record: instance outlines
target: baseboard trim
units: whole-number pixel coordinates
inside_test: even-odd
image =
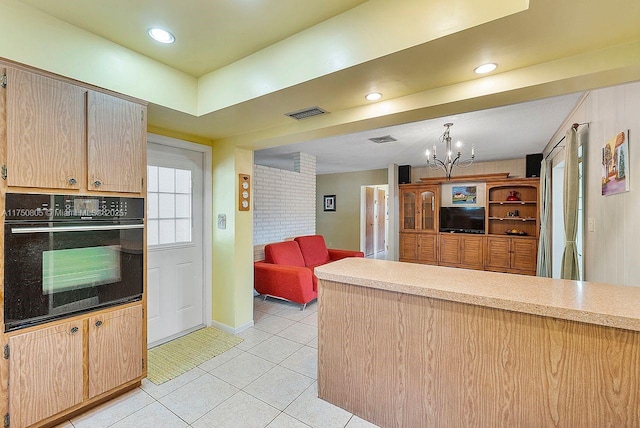
[[[210,325],[231,334],[237,334],[253,326],[255,321],[251,320],[237,327],[232,327],[214,320],[210,320]]]

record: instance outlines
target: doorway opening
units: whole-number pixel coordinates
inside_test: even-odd
[[[388,198],[388,185],[372,185],[370,186],[361,186],[361,205],[360,236],[360,250],[364,252],[367,258],[388,259],[388,239],[389,221]]]

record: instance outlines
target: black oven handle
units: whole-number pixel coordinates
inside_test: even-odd
[[[18,227],[10,229],[12,234],[46,233],[53,232],[63,232],[86,231],[122,230],[129,229],[143,229],[145,224],[130,224],[128,225],[101,225],[103,226],[95,225],[73,226],[47,227]]]

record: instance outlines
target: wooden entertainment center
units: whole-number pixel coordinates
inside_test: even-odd
[[[509,178],[507,173],[455,177],[450,180],[443,178],[424,178],[418,183],[400,185],[400,261],[427,264],[530,275],[535,275],[540,224],[538,204],[539,178]],[[440,231],[440,213],[443,185],[459,183],[463,186],[475,183],[486,185],[483,201],[484,213],[484,233],[456,233]]]

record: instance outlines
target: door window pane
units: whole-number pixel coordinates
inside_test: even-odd
[[[147,239],[148,246],[164,244],[186,243],[192,241],[192,207],[191,170],[163,167],[148,166],[147,213],[148,222]]]

